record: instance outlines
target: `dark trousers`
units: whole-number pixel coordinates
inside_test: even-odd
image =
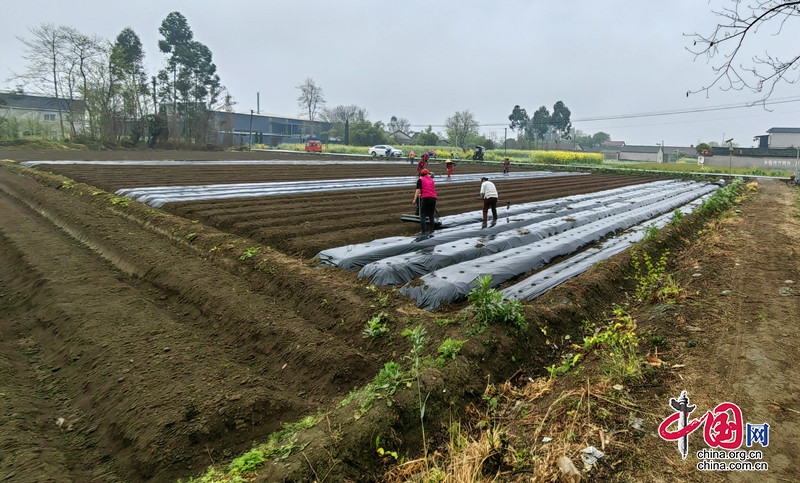
[[[433,232],[435,227],[435,207],[437,199],[430,197],[428,198],[420,198],[420,216],[421,232]]]
[[[483,210],[483,221],[487,221],[488,211],[491,208],[494,222],[497,220],[497,206],[498,198],[493,197],[484,199]]]

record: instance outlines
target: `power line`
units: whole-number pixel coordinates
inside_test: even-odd
[[[570,119],[570,123],[603,121],[667,116],[673,115],[688,114],[755,107],[796,102],[800,101],[800,97],[789,97],[791,98],[770,99],[754,103],[734,104],[674,110],[614,115]],[[482,127],[503,127],[508,125],[508,121],[501,123],[491,123],[481,124]],[[443,124],[412,124],[411,127],[447,127]]]

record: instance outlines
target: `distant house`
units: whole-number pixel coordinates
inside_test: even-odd
[[[800,128],[774,127],[767,130],[767,143],[766,147],[770,149],[782,149],[792,147],[800,147]],[[758,137],[763,141],[763,136]],[[760,142],[758,147],[762,147]]]
[[[664,160],[664,154],[662,146],[642,146],[626,145],[619,150],[618,159],[621,161],[630,161],[651,162],[662,163]]]
[[[85,105],[84,100],[72,100],[18,93],[6,92],[0,92],[0,118],[5,119],[15,132],[10,133],[10,137],[33,136],[40,136],[53,139],[69,137],[73,133],[84,133]]]
[[[618,141],[606,140],[608,141],[603,141],[601,145],[604,147],[611,148],[616,148],[620,149],[624,147],[626,142],[622,141]]]
[[[412,138],[411,136],[400,130],[397,130],[389,135],[389,138],[393,140],[397,144],[402,145],[406,145],[411,144]]]

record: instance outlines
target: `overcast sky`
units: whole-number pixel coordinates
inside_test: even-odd
[[[800,85],[783,84],[771,97],[778,102],[767,107],[738,107],[759,99],[758,93],[713,90],[687,97],[686,92],[704,87],[713,79],[712,65],[686,51],[693,41],[687,34],[709,33],[720,20],[713,12],[723,0],[643,0],[497,0],[297,0],[183,1],[35,0],[21,1],[2,0],[3,27],[0,31],[0,89],[14,88],[13,73],[25,71],[24,47],[17,37],[30,38],[29,28],[46,23],[71,26],[88,35],[98,35],[111,41],[128,26],[142,38],[148,68],[154,73],[163,66],[164,56],[158,51],[159,25],[172,10],[184,14],[197,40],[210,48],[222,82],[235,98],[237,111],[256,110],[259,92],[261,113],[299,116],[297,86],[309,77],[322,88],[328,107],[353,104],[367,109],[370,121],[388,121],[392,115],[409,120],[414,131],[431,124],[436,132],[455,111],[471,110],[485,134],[492,132],[502,141],[514,104],[520,104],[531,116],[541,105],[551,109],[560,100],[571,110],[574,127],[589,134],[601,131],[629,144],[683,146],[732,138],[741,146],[754,146],[753,137],[772,127],[800,127]],[[752,53],[798,46],[798,28],[776,36],[765,28],[752,42]],[[702,111],[665,116],[663,112]]]

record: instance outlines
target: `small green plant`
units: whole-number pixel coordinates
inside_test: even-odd
[[[235,459],[229,464],[228,471],[233,475],[241,475],[252,472],[262,465],[266,460],[266,456],[264,452],[256,449],[254,449]]]
[[[241,260],[245,260],[251,258],[255,255],[260,251],[260,247],[250,247],[246,249],[246,251],[238,258]]]
[[[195,240],[197,237],[198,236],[197,233],[188,233],[185,237],[186,240],[191,241]]]
[[[659,230],[655,225],[651,225],[644,229],[644,235],[642,241],[647,241],[652,240],[656,238],[659,232]]]
[[[402,382],[405,375],[399,363],[393,362],[388,362],[384,364],[384,368],[378,373],[373,381],[375,389],[381,392],[385,397],[389,398],[396,393]],[[390,401],[386,404],[391,405]]]
[[[362,333],[362,337],[373,339],[378,337],[390,331],[390,330],[384,321],[389,318],[385,312],[380,312],[379,314],[371,318],[367,323]]]
[[[119,206],[123,207],[123,208],[127,207],[132,200],[130,198],[124,197],[113,197],[109,200],[112,205]]]
[[[438,352],[440,355],[436,360],[437,365],[444,366],[450,360],[454,360],[460,352],[463,345],[466,341],[462,340],[455,340],[451,338],[447,338],[438,348]]]
[[[658,300],[665,301],[670,301],[676,299],[683,293],[683,289],[677,282],[672,274],[668,274],[663,280],[661,287],[658,290],[656,296]]]
[[[639,253],[635,251],[631,253],[631,262],[634,269],[634,277],[637,282],[635,294],[637,300],[642,301],[646,300],[650,295],[653,290],[657,288],[664,275],[669,254],[669,250],[665,250],[662,254],[658,261],[654,262],[648,253],[641,251],[641,260]]]
[[[602,360],[601,368],[610,380],[622,382],[639,381],[642,377],[641,359],[636,352],[639,340],[635,332],[636,324],[632,317],[621,307],[615,307],[613,313],[614,315],[609,324],[604,330],[598,330],[594,335],[584,338],[583,350],[588,351],[593,350],[598,352]]]
[[[583,356],[580,352],[576,354],[569,354],[562,357],[562,364],[559,366],[553,365],[546,367],[549,373],[550,378],[552,379],[565,374],[572,368],[575,367]]]
[[[377,303],[380,308],[384,308],[388,306],[389,304],[389,300],[390,294],[386,293],[376,297],[376,299]]]
[[[425,435],[425,429],[424,418],[426,410],[426,404],[431,392],[426,395],[424,401],[421,394],[420,365],[425,343],[427,339],[427,331],[420,325],[412,329],[407,329],[403,331],[402,335],[409,338],[412,347],[409,355],[405,357],[411,360],[413,367],[413,377],[416,379],[418,391],[418,398],[424,458],[427,458],[427,443]]]
[[[411,343],[410,355],[404,356],[412,362],[413,370],[413,376],[419,378],[419,368],[421,364],[422,354],[427,337],[427,331],[420,325],[412,329],[407,329],[402,332],[403,337],[408,337]]]
[[[315,425],[320,418],[316,416],[308,416],[295,423],[285,423],[282,429],[270,435],[267,442],[256,446],[249,451],[234,459],[228,466],[225,471],[210,467],[204,475],[197,479],[189,478],[189,482],[205,483],[228,482],[240,482],[249,481],[257,469],[269,460],[280,461],[289,457],[295,450],[302,451],[309,443],[298,444],[296,435],[300,432]]]
[[[397,451],[390,451],[383,448],[380,441],[380,436],[376,436],[376,451],[381,457],[386,456],[391,456],[396,462],[399,458]]]
[[[680,209],[676,209],[673,213],[673,216],[669,223],[672,225],[676,225],[680,224],[683,220],[684,218],[684,214]]]
[[[478,326],[472,333],[482,333],[490,324],[501,323],[523,331],[527,329],[528,325],[523,313],[522,303],[517,300],[506,300],[501,293],[492,287],[492,278],[490,274],[476,279],[475,288],[469,293],[467,298],[472,305],[476,315]]]

